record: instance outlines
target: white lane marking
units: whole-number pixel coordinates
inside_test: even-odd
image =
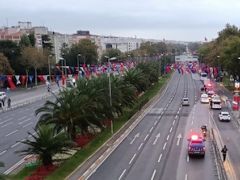
[[[178,115],[176,115],[175,118],[176,120],[178,117]]]
[[[185,175],[185,180],[187,180],[188,179],[188,175],[186,173]]]
[[[151,127],[150,131],[149,132],[151,133],[154,127]]]
[[[149,134],[147,134],[144,139],[145,142],[147,138],[148,138]]]
[[[11,122],[8,123],[0,127],[5,127],[13,123]]]
[[[151,179],[152,180],[154,179],[156,173],[156,169],[154,169]]]
[[[163,150],[165,150],[167,142],[166,144],[166,141],[163,147]]]
[[[5,151],[0,152],[0,156],[7,152],[7,150],[3,150]]]
[[[129,166],[131,164],[134,159],[136,155],[136,153],[135,153],[129,162]]]
[[[19,130],[16,130],[12,132],[4,136],[6,136],[6,137],[11,135],[17,132]]]
[[[154,123],[154,127],[156,125],[158,121],[155,121]]]
[[[138,148],[138,152],[140,150],[143,144],[144,143],[141,143]]]
[[[177,114],[179,114],[181,112],[178,110]]]
[[[10,147],[13,148],[20,144],[22,142],[18,142],[14,144]]]
[[[155,138],[154,143],[153,141],[153,145],[155,145],[160,137],[160,133],[158,133]]]
[[[177,146],[179,146],[181,138],[182,138],[181,134],[180,133],[177,137]]]
[[[22,120],[26,118],[26,116],[24,116],[20,118],[17,120]]]
[[[171,127],[169,132],[171,133],[172,131],[172,127]]]
[[[0,125],[5,123],[11,120],[6,120],[2,122],[0,122]]]
[[[136,139],[137,138],[140,136],[140,133],[137,133],[134,137],[132,141],[131,140],[130,144],[134,144],[133,143]]]
[[[175,119],[172,124],[173,126],[175,123]]]
[[[124,175],[126,171],[126,170],[125,168],[119,177],[118,180],[122,180],[121,179]]]
[[[34,123],[32,122],[29,123],[23,126],[23,128],[24,128]]]
[[[187,154],[187,162],[189,162],[189,156]]]
[[[18,123],[19,125],[23,124],[23,123],[31,120],[31,118],[29,118],[25,120]]]
[[[158,159],[158,164],[160,162],[162,157],[162,153],[161,153]]]
[[[193,126],[193,119],[191,123]]]
[[[169,139],[169,134],[167,137],[167,142]]]

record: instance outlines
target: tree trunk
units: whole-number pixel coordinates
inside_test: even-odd
[[[26,88],[28,88],[28,70],[26,70]]]
[[[37,68],[33,68],[35,69],[35,86],[37,86]]]
[[[53,164],[52,157],[50,154],[44,154],[46,155],[42,155],[42,162],[44,166],[52,165]]]

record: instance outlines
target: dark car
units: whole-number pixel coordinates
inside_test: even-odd
[[[205,155],[205,139],[201,137],[200,137],[197,135],[192,135],[190,139],[188,139],[189,143],[188,144],[188,153],[189,157],[198,156],[204,157]]]

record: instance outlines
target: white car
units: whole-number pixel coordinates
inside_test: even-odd
[[[4,103],[7,98],[7,96],[5,92],[0,92],[0,101],[4,101]]]
[[[229,112],[220,112],[219,115],[219,120],[222,121],[230,121],[231,120],[231,116],[230,116]]]
[[[183,98],[182,102],[182,106],[189,106],[190,105],[189,100],[188,98]]]
[[[209,103],[209,98],[207,94],[202,94],[201,96],[201,100],[200,98],[201,103]]]

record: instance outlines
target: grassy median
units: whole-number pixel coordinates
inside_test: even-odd
[[[102,133],[98,134],[90,143],[80,150],[70,158],[62,163],[58,169],[54,171],[51,175],[46,178],[48,180],[64,179],[66,177],[72,172],[82,163],[90,156],[109,139],[112,135],[110,131],[110,127],[109,129],[105,129]],[[118,119],[114,120],[114,132],[116,132],[143,106],[152,98],[155,96],[167,81],[169,79],[170,75],[166,75],[166,76],[160,78],[159,82],[154,85],[143,94],[137,101],[134,106],[130,109],[125,109],[124,113]],[[24,168],[24,169],[15,175],[11,176],[11,179],[23,179],[27,176],[31,174],[35,169],[36,168]]]

